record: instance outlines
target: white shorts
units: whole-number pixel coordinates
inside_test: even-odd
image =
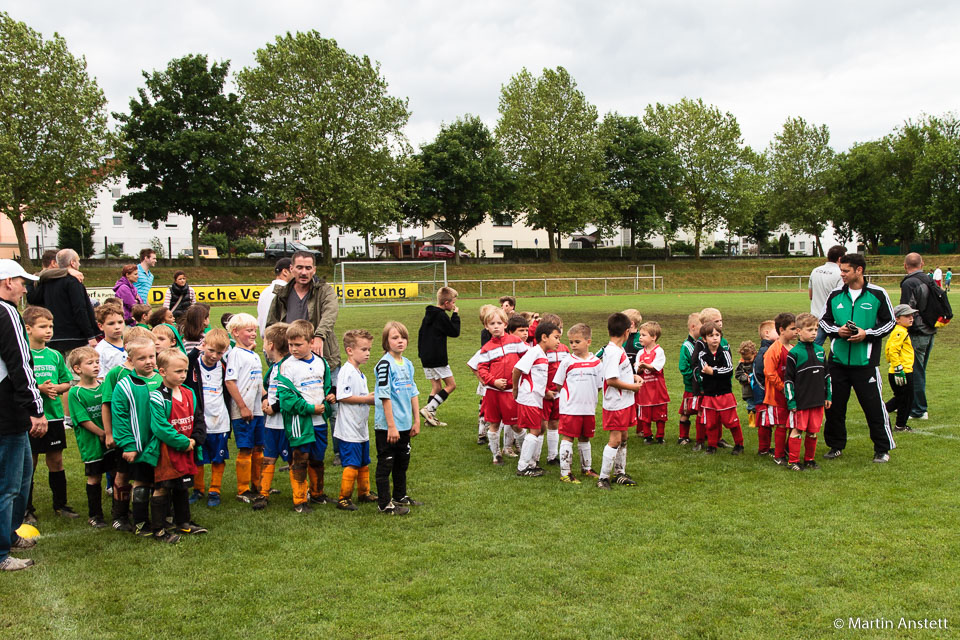
[[[454,377],[452,371],[449,365],[441,367],[427,368],[422,369],[427,380],[441,380]]]

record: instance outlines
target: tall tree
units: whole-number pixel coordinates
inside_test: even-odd
[[[762,252],[763,245],[767,243],[772,230],[770,222],[766,196],[768,163],[765,155],[754,151],[748,146],[742,150],[740,166],[735,170],[727,220],[728,226],[735,235],[748,238],[757,243],[758,252]]]
[[[558,261],[558,236],[581,230],[588,221],[601,219],[606,206],[601,192],[603,176],[603,154],[597,130],[597,110],[576,87],[575,81],[563,66],[556,69],[544,69],[542,77],[535,77],[525,68],[502,87],[499,105],[500,118],[496,128],[496,134],[509,166],[516,175],[515,201],[531,227],[547,230],[550,261]]]
[[[480,224],[488,214],[498,214],[507,206],[510,184],[510,176],[502,153],[488,128],[479,117],[468,115],[451,124],[442,126],[434,141],[423,145],[418,155],[419,167],[415,190],[412,194],[412,218],[422,222],[433,222],[439,228],[451,235],[456,252],[456,264],[460,263],[459,248],[462,236]]]
[[[670,217],[681,212],[684,204],[677,196],[681,175],[680,163],[669,142],[660,136],[645,130],[639,118],[611,113],[606,116],[601,126],[601,137],[603,141],[605,174],[604,191],[609,203],[613,222],[622,228],[630,229],[631,236],[631,255],[636,260],[638,242],[655,233],[666,233]]]
[[[122,124],[123,146],[120,156],[130,192],[117,200],[115,211],[128,211],[136,219],[158,223],[174,212],[190,216],[193,221],[192,243],[194,264],[199,266],[199,237],[202,227],[216,217],[259,219],[266,215],[268,208],[261,192],[262,178],[253,159],[250,130],[237,94],[223,92],[230,62],[208,64],[206,55],[190,55],[170,61],[165,70],[144,74],[146,88],[138,88],[138,97],[130,100],[130,114],[114,113]]]
[[[94,201],[98,184],[110,176],[104,164],[112,149],[113,137],[107,125],[106,99],[94,80],[87,73],[85,58],[71,55],[64,39],[56,33],[48,40],[25,24],[14,20],[6,12],[0,12],[0,167],[0,208],[12,223],[18,243],[20,259],[25,268],[31,265],[24,226],[26,222],[50,222],[64,215],[87,218]]]
[[[742,162],[742,137],[738,123],[731,113],[721,113],[717,106],[705,105],[701,98],[695,101],[685,98],[673,105],[647,105],[643,121],[648,129],[669,140],[683,169],[679,195],[685,201],[687,214],[681,225],[693,233],[696,257],[700,257],[701,242],[705,234],[725,224],[728,229],[738,226],[729,222],[728,215],[733,211],[729,206],[736,188],[735,175]]]
[[[916,224],[913,220],[903,228],[903,221],[900,216],[899,191],[894,175],[895,161],[890,138],[855,144],[845,153],[837,155],[837,169],[828,188],[833,195],[832,223],[840,237],[850,239],[855,235],[866,244],[871,253],[877,253],[881,239],[888,236],[896,240],[902,235],[907,237],[907,242],[914,237]]]
[[[255,53],[257,66],[247,67],[238,74],[238,82],[256,132],[256,138],[269,192],[291,213],[302,215],[305,227],[322,235],[324,263],[332,264],[329,233],[332,225],[361,232],[377,229],[399,217],[398,187],[402,170],[394,156],[408,152],[402,130],[409,117],[406,100],[390,96],[378,63],[346,52],[333,40],[323,38],[315,31],[283,35]]]
[[[781,132],[776,134],[768,150],[770,161],[770,177],[768,201],[772,218],[775,223],[788,225],[794,233],[804,233],[814,236],[818,255],[825,255],[821,240],[831,214],[831,201],[828,187],[835,165],[834,152],[829,145],[829,131],[826,125],[816,126],[799,117],[786,119]]]

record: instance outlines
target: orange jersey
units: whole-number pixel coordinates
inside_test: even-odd
[[[764,356],[764,365],[765,389],[764,404],[772,406],[787,407],[787,401],[784,392],[784,381],[787,359],[789,350],[778,340],[768,348]]]

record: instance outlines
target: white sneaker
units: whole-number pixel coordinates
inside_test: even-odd
[[[36,546],[36,539],[28,539],[18,535],[17,541],[11,544],[11,549],[16,549],[21,550],[30,549]]]
[[[0,563],[0,571],[16,571],[26,569],[33,566],[34,564],[33,560],[29,559],[22,559],[9,556]]]
[[[928,418],[928,412],[924,412],[922,415],[915,419],[927,420]]]
[[[884,453],[884,454],[876,454],[872,462],[877,463],[885,463],[889,462],[890,458],[889,454]]]
[[[420,410],[420,413],[424,420],[431,426],[439,426],[436,418],[433,412],[426,407],[425,407]]]

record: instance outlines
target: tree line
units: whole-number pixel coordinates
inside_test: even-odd
[[[545,69],[538,76],[523,68],[501,87],[497,124],[492,130],[470,113],[442,126],[434,139],[414,150],[402,132],[410,116],[408,99],[393,96],[377,62],[348,52],[315,31],[281,35],[255,52],[254,63],[232,75],[237,91],[229,91],[230,63],[194,53],[170,61],[165,69],[143,73],[143,84],[111,127],[103,92],[59,34],[48,38],[0,12],[0,206],[15,228],[22,261],[29,260],[23,223],[56,221],[83,234],[100,183],[124,175],[129,190],[114,207],[155,225],[173,212],[192,217],[195,262],[202,230],[235,239],[257,234],[278,212],[297,216],[306,230],[321,236],[324,260],[331,263],[330,228],[377,234],[400,221],[432,223],[452,236],[455,245],[488,215],[517,219],[548,233],[550,260],[558,259],[559,239],[594,225],[601,234],[628,228],[633,249],[657,233],[670,241],[681,229],[690,233],[698,257],[708,234],[721,229],[766,248],[772,232],[784,226],[813,237],[822,256],[821,238],[830,223],[842,238],[861,240],[874,252],[882,244],[929,240],[934,247],[960,237],[960,128],[955,113],[909,120],[882,139],[856,144],[841,154],[831,148],[828,127],[789,117],[765,150],[745,145],[735,116],[697,98],[647,106],[642,115],[599,114],[565,68]]]

